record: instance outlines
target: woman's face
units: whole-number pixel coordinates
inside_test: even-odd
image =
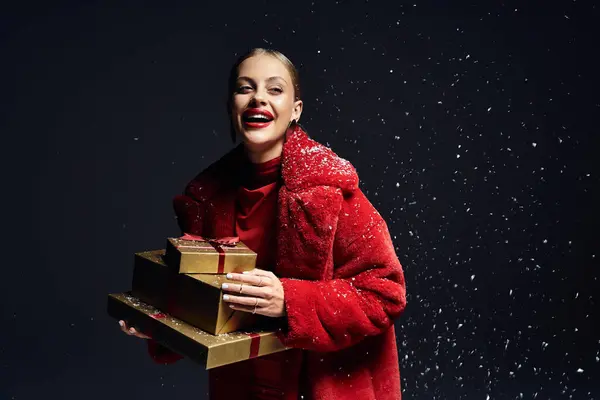
[[[233,97],[231,115],[234,128],[248,149],[253,152],[265,151],[278,142],[282,143],[287,128],[293,119],[299,120],[302,110],[302,102],[294,99],[294,87],[290,73],[283,63],[273,56],[267,55],[258,55],[246,59],[239,67],[237,80]]]

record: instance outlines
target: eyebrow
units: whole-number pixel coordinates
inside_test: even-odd
[[[287,82],[283,77],[279,76],[274,76],[267,78],[267,80],[265,81],[269,82],[274,81],[279,79],[283,81],[287,84]],[[240,80],[245,80],[254,82],[255,81],[251,78],[245,76],[241,76],[237,78],[238,82]]]

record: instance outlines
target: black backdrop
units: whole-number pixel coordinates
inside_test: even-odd
[[[515,2],[385,2],[363,1],[170,3],[166,2],[21,2],[3,7],[0,12],[4,229],[5,254],[1,281],[0,399],[117,399],[206,398],[206,373],[189,360],[168,367],[152,364],[141,340],[124,335],[105,312],[106,293],[129,289],[133,252],[163,247],[166,236],[177,234],[170,201],[192,176],[231,148],[224,103],[227,71],[237,55],[251,47],[274,47],[286,53],[300,68],[305,100],[303,123],[310,135],[352,162],[359,172],[362,189],[387,220],[407,279],[408,309],[396,323],[405,399],[600,399],[597,295],[598,244],[594,231],[598,214],[598,131],[594,119],[600,111],[598,88],[598,7],[589,2],[567,0],[540,4]]]

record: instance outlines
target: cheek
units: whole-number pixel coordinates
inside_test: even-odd
[[[242,112],[246,107],[247,102],[244,96],[239,96],[239,95],[234,97],[232,104],[232,114],[234,117],[240,115]]]
[[[276,112],[279,117],[287,117],[291,115],[292,113],[293,103],[288,100],[290,99],[280,99],[278,98],[272,102]]]

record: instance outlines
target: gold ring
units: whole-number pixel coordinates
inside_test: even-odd
[[[258,298],[255,298],[255,300],[256,302],[254,307],[256,308],[258,305]]]
[[[252,314],[255,314],[256,312],[256,308],[258,307],[255,306],[253,311]]]

